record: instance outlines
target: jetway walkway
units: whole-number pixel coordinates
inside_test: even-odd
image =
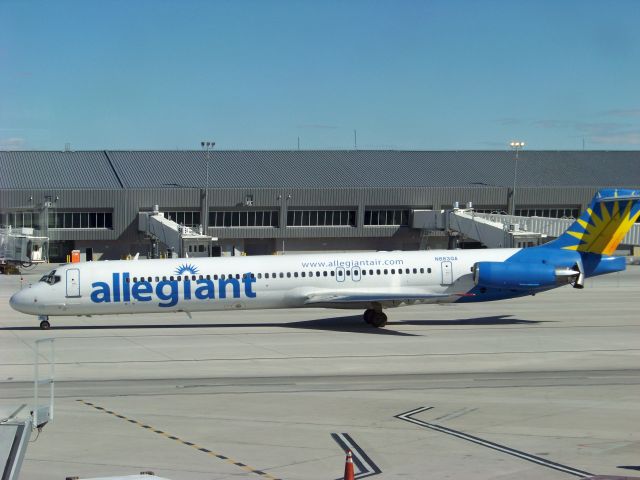
[[[39,263],[46,263],[48,260],[48,246],[49,238],[45,236],[37,236],[33,228],[16,228],[8,227],[6,228],[0,228],[0,266],[4,265],[13,264],[28,266]]]
[[[139,212],[138,219],[139,221],[138,230],[145,233],[152,239],[154,253],[152,256],[157,258],[157,242],[160,242],[166,246],[169,252],[175,252],[179,258],[190,257],[207,257],[212,255],[212,247],[214,242],[217,242],[217,238],[208,236],[193,230],[192,228],[181,225],[165,217],[163,212],[159,212],[156,206],[152,212]]]
[[[449,210],[436,211],[430,210],[414,210],[411,227],[424,230],[439,230],[447,232],[451,237],[460,236],[478,241],[490,248],[535,246],[546,242],[561,235],[575,220],[563,218],[527,217],[498,214],[477,213],[471,208],[456,208]],[[640,224],[635,224],[622,241],[622,245],[640,245]]]

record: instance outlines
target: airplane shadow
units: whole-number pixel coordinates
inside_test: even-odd
[[[446,320],[404,320],[388,322],[387,328],[374,328],[364,323],[361,315],[349,315],[351,316],[330,317],[295,322],[265,322],[257,323],[245,322],[223,323],[190,323],[168,324],[133,324],[85,325],[59,325],[54,321],[52,330],[116,330],[139,329],[196,329],[209,328],[214,329],[237,328],[272,328],[295,329],[327,331],[397,336],[421,336],[420,334],[396,331],[391,328],[395,326],[409,325],[428,326],[485,326],[508,325],[532,325],[542,323],[542,321],[535,321],[512,318],[508,315]],[[38,325],[32,326],[0,327],[0,331],[40,331]]]
[[[543,323],[548,323],[548,321],[543,321],[525,320],[514,318],[510,315],[501,315],[497,316],[493,316],[473,318],[463,319],[441,320],[408,320],[388,322],[388,325],[415,325],[438,326],[454,326],[459,325],[476,326],[491,325],[495,326],[504,325],[533,325]]]

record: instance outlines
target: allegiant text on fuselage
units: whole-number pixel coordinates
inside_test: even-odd
[[[243,293],[246,298],[255,298],[256,294],[252,288],[256,280],[251,273],[247,273],[240,279],[231,277],[214,280],[203,278],[191,281],[186,275],[184,281],[172,280],[161,280],[154,284],[145,280],[131,282],[129,272],[112,273],[111,282],[96,282],[92,283],[91,301],[95,303],[108,303],[129,302],[133,301],[146,302],[157,300],[160,307],[172,307],[182,300],[186,301],[195,300],[207,300],[233,298],[241,298]],[[182,283],[182,291],[179,290]]]

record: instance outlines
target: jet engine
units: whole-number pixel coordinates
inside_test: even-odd
[[[553,287],[559,284],[569,283],[576,280],[580,273],[576,270],[567,268],[557,268],[551,265],[541,263],[537,264],[511,262],[479,262],[474,265],[473,278],[476,286],[491,288],[502,288],[518,290],[534,290],[547,287]]]

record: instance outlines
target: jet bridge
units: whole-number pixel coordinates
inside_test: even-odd
[[[30,228],[14,228],[10,227],[0,229],[0,267],[11,264],[17,264],[27,267],[34,264],[47,262],[48,243],[49,241],[48,237],[35,235],[34,229]]]
[[[211,237],[198,232],[191,228],[177,223],[172,220],[165,217],[164,213],[159,211],[156,205],[152,212],[139,212],[138,217],[139,223],[138,230],[143,232],[151,239],[154,253],[152,256],[157,258],[157,241],[166,246],[172,256],[174,251],[179,258],[192,257],[206,257],[211,256],[212,248],[212,244],[218,240],[216,237]]]
[[[454,208],[450,210],[413,210],[411,227],[425,231],[444,231],[452,238],[460,237],[469,238],[480,242],[490,248],[513,247],[517,248],[535,246],[546,242],[550,239],[559,237],[576,219],[568,218],[525,217],[500,214],[477,213],[473,209],[469,203],[466,208]],[[640,245],[640,224],[635,224],[621,243],[625,245]]]
[[[547,236],[539,232],[521,230],[518,225],[504,223],[495,218],[485,218],[479,214],[476,214],[471,206],[463,209],[455,207],[450,210],[435,211],[431,210],[414,210],[412,217],[412,227],[418,229],[429,231],[445,231],[453,241],[461,237],[475,240],[491,248],[535,246],[545,242]]]

